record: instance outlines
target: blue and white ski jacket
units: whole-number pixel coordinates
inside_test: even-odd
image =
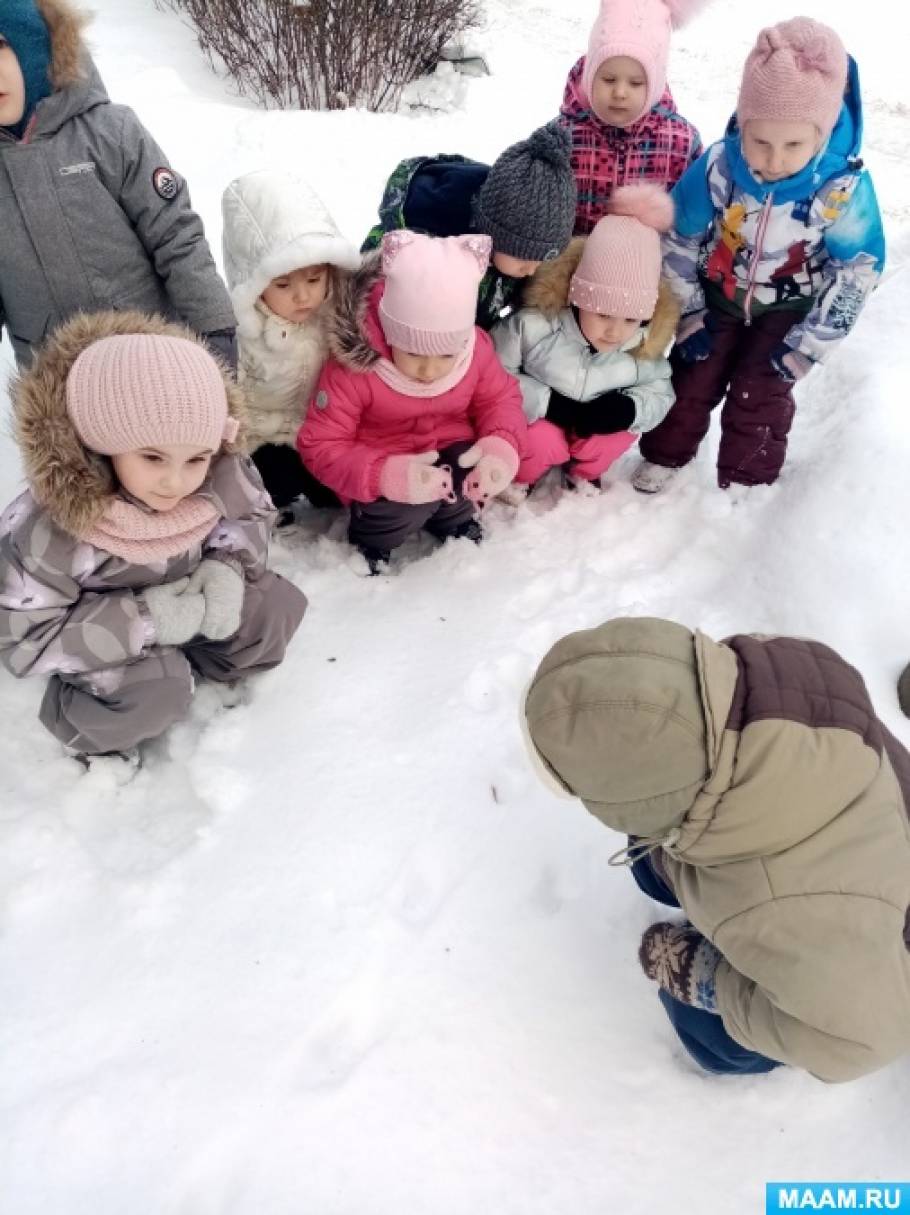
[[[725,138],[713,144],[686,172],[672,191],[675,208],[675,226],[664,238],[664,273],[686,314],[705,308],[705,287],[710,297],[722,296],[731,311],[741,311],[747,321],[769,307],[793,307],[799,314],[786,344],[818,362],[848,333],[881,274],[885,256],[884,234],[873,184],[858,155],[862,136],[862,112],[856,63],[851,58],[843,108],[828,142],[801,172],[777,182],[762,182],[753,176],[743,156],[736,118],[731,120]]]

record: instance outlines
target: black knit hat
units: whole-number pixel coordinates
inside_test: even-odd
[[[533,132],[530,137],[507,148],[494,163],[478,195],[475,210],[475,229],[491,236],[494,251],[523,260],[544,261],[558,257],[573,235],[577,200],[577,191],[570,161],[571,140],[568,131],[555,120]]]

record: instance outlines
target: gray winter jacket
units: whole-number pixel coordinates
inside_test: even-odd
[[[65,395],[66,376],[78,355],[89,343],[117,332],[169,333],[187,338],[188,332],[155,318],[109,312],[72,318],[49,339],[32,367],[14,383],[12,392],[17,434],[30,487],[0,514],[0,661],[15,675],[95,672],[145,656],[156,643],[152,621],[143,608],[139,593],[149,586],[173,581],[193,572],[205,557],[230,562],[249,583],[260,578],[267,568],[268,537],[276,513],[253,464],[236,450],[243,436],[214,460],[209,475],[198,493],[214,503],[220,515],[207,538],[184,553],[149,564],[139,564],[103,551],[77,537],[90,527],[117,489],[108,461],[85,450],[67,417]],[[243,397],[236,385],[226,379],[230,413],[243,422]]]
[[[111,104],[103,84],[82,43],[77,16],[58,0],[37,0],[51,32],[53,94],[40,102],[21,142],[0,133],[0,325],[7,325],[19,365],[30,362],[31,352],[55,327],[77,311],[135,309],[181,320],[201,334],[235,327],[229,295],[217,272],[199,218],[191,206],[186,183],[169,168],[167,159],[130,108]]]
[[[490,334],[503,366],[520,380],[526,417],[530,423],[546,416],[551,389],[581,403],[615,389],[626,390],[635,403],[636,417],[629,429],[636,434],[647,431],[660,424],[675,400],[670,380],[670,365],[664,354],[674,332],[679,312],[668,289],[662,290],[652,322],[615,352],[594,352],[580,329],[568,301],[568,286],[584,248],[584,238],[576,238],[557,260],[542,265],[525,290],[522,308],[494,327]]]

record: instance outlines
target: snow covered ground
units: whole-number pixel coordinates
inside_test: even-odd
[[[819,636],[861,667],[885,721],[910,744],[894,695],[895,676],[910,656],[907,478],[910,461],[906,319],[910,312],[910,131],[904,70],[908,17],[885,3],[767,1],[761,11],[718,0],[677,39],[670,75],[681,108],[713,139],[734,102],[739,67],[759,25],[802,10],[837,25],[861,63],[866,101],[867,152],[889,228],[890,270],[845,348],[802,387],[788,465],[776,487],[723,494],[713,486],[713,444],[662,499],[645,500],[628,485],[629,456],[599,500],[543,490],[518,512],[494,505],[484,547],[457,542],[403,567],[397,577],[363,580],[349,568],[342,524],[320,514],[275,546],[275,565],[307,591],[312,606],[283,668],[248,685],[243,704],[225,709],[213,687],[200,688],[191,718],[150,749],[146,767],[123,789],[104,771],[80,776],[34,719],[42,686],[0,677],[0,1211],[14,1215],[513,1215],[761,1212],[766,1179],[907,1179],[910,1060],[850,1086],[829,1087],[787,1070],[752,1079],[708,1079],[688,1063],[635,959],[640,932],[659,912],[606,859],[621,843],[576,804],[554,798],[529,770],[518,730],[519,694],[546,648],[563,633],[622,613],[667,615],[715,634],[752,630]],[[469,83],[464,108],[438,116],[260,112],[209,73],[187,28],[147,0],[94,0],[93,46],[113,96],[134,106],[185,175],[217,249],[220,193],[230,177],[255,167],[291,165],[310,176],[353,241],[368,229],[387,172],[402,155],[453,150],[487,159],[555,113],[566,71],[584,47],[593,2],[489,0],[485,45],[495,75]],[[0,490],[4,503],[20,485],[15,449],[0,439]]]

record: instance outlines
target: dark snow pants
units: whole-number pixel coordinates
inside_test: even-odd
[[[319,481],[302,462],[296,450],[289,445],[268,443],[261,446],[251,453],[251,457],[276,508],[283,509],[301,495],[305,496],[312,506],[319,508],[341,507],[341,503],[335,493]]]
[[[664,421],[640,438],[640,452],[649,462],[668,467],[680,467],[691,461],[708,430],[712,411],[724,398],[717,472],[719,486],[769,484],[776,480],[786,457],[787,439],[795,409],[791,388],[776,372],[769,357],[801,316],[791,310],[769,311],[754,318],[749,326],[740,318],[712,309],[713,342],[710,356],[701,362],[687,363],[673,349],[670,358],[676,400]]]
[[[661,989],[658,995],[674,1029],[686,1050],[704,1070],[716,1074],[754,1074],[768,1072],[782,1064],[740,1045],[726,1031],[720,1016],[689,1005],[677,1000]],[[679,908],[679,903],[670,887],[654,867],[648,856],[634,862],[631,867],[633,876],[640,889],[656,901],[668,906]]]
[[[269,571],[246,586],[239,630],[230,638],[216,642],[200,638],[181,647],[156,649],[132,663],[87,674],[54,675],[49,681],[39,712],[41,722],[65,745],[86,755],[125,751],[156,736],[186,715],[194,689],[193,671],[215,681],[227,681],[276,666],[283,659],[288,642],[303,619],[307,599],[295,585]]]
[[[460,495],[461,486],[468,471],[459,467],[457,459],[474,444],[462,441],[441,450],[436,465],[450,465],[456,502],[436,501],[424,504],[411,504],[394,502],[381,498],[369,503],[352,502],[349,530],[349,541],[356,546],[382,552],[389,552],[398,547],[411,535],[424,529],[441,540],[452,534],[472,519],[475,512],[474,503]]]

